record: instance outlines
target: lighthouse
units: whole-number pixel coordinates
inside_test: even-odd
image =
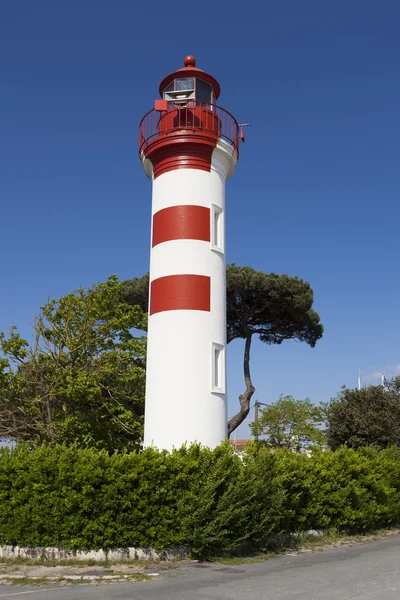
[[[238,160],[239,127],[234,117],[217,103],[221,88],[215,78],[197,67],[194,56],[186,56],[183,67],[165,77],[159,87],[160,99],[156,99],[153,107],[143,118],[140,124],[139,154],[146,174],[152,181],[150,278],[144,445],[168,450],[196,442],[212,449],[227,437],[226,340],[226,320],[225,187],[227,179],[232,175]]]

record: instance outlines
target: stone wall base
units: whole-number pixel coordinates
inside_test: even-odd
[[[33,548],[16,546],[0,546],[0,559],[16,559],[20,558],[44,561],[60,561],[64,560],[87,561],[101,562],[106,561],[113,563],[130,560],[160,560],[164,561],[181,560],[188,558],[189,554],[189,548],[183,546],[179,546],[158,551],[150,547],[138,548],[133,547],[108,550],[75,551],[54,547],[37,547]],[[286,533],[269,538],[266,543],[273,546],[278,546],[290,543],[291,540],[295,539],[300,535],[305,535],[305,537],[316,537],[324,534],[324,530],[307,530],[302,534],[294,533]],[[247,543],[243,543],[236,551],[232,551],[232,555],[245,555],[247,547]]]
[[[55,547],[44,547],[28,548],[16,546],[0,546],[0,559],[16,559],[20,558],[36,560],[52,560],[57,561],[68,560],[87,561],[91,560],[97,562],[106,561],[115,563],[126,560],[174,560],[187,558],[188,553],[188,549],[184,547],[178,547],[157,551],[152,548],[120,548],[109,550],[73,551]]]

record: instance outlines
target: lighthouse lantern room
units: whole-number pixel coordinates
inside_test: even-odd
[[[152,202],[148,341],[146,377],[145,432],[144,445],[169,450],[194,442],[213,448],[227,436],[226,343],[225,181],[233,174],[238,158],[239,126],[233,116],[215,103],[220,93],[220,86],[214,77],[197,68],[194,57],[186,56],[183,67],[165,77],[159,86],[160,98],[140,122],[139,154],[146,173],[152,180]]]

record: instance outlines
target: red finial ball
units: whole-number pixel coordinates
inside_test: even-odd
[[[195,67],[196,65],[196,60],[194,56],[190,55],[189,55],[185,57],[184,62],[185,67]]]

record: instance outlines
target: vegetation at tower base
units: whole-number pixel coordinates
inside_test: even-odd
[[[254,443],[240,459],[226,443],[212,451],[193,446],[168,453],[149,449],[139,452],[111,454],[91,448],[50,444],[32,450],[23,445],[12,451],[7,448],[0,449],[0,544],[30,547],[57,547],[75,550],[151,547],[161,549],[182,545],[189,548],[193,556],[205,558],[240,547],[247,549],[263,546],[272,535],[284,532],[335,528],[363,531],[398,523],[400,516],[400,449],[395,447],[381,451],[370,448],[351,449],[344,447],[335,452],[313,451],[311,456],[286,450],[271,451]]]
[[[40,447],[33,451],[23,446],[12,452],[7,449],[0,449],[0,544],[31,546],[55,546],[74,549],[85,549],[125,547],[150,547],[161,549],[183,544],[191,546],[197,555],[213,554],[238,545],[244,539],[252,543],[277,528],[283,496],[279,483],[267,468],[259,472],[257,456],[249,457],[246,466],[227,444],[212,451],[194,446],[169,453],[147,449],[140,453],[116,453],[56,445]]]
[[[76,443],[84,447],[103,448],[112,452],[118,449],[134,449],[141,443],[143,427],[146,337],[136,337],[131,330],[145,328],[146,316],[139,307],[132,307],[120,301],[121,285],[116,276],[111,276],[106,283],[100,283],[88,290],[80,289],[57,300],[48,300],[34,320],[32,345],[22,338],[13,326],[8,337],[0,333],[0,436],[18,442],[28,441],[31,446],[45,442]]]
[[[395,445],[400,446],[400,378],[396,378],[384,388],[380,386],[369,386],[360,390],[354,389],[343,389],[337,397],[330,402],[327,412],[328,434],[328,445],[334,450],[343,445],[355,448],[368,445],[380,449]]]
[[[251,399],[255,391],[250,372],[250,352],[252,339],[255,334],[266,344],[280,344],[285,341],[292,340],[303,341],[313,347],[322,336],[323,330],[319,315],[312,309],[313,301],[313,291],[309,283],[299,278],[257,271],[249,267],[241,267],[231,263],[226,269],[227,289],[227,343],[239,338],[245,340],[244,357],[244,378],[246,390],[239,398],[240,406],[239,412],[229,420],[228,427],[229,436],[240,425],[249,413]],[[122,287],[122,299],[130,305],[139,305],[145,312],[148,308],[148,300],[149,278],[148,274],[143,277],[124,281]]]
[[[242,462],[233,452],[231,448],[225,445],[212,452],[203,453],[205,460],[201,469],[203,477],[194,481],[192,494],[188,501],[180,502],[178,510],[182,517],[182,527],[183,541],[195,556],[204,557],[221,553],[238,548],[240,544],[246,543],[254,547],[278,530],[284,498],[284,491],[273,469],[274,458],[271,454],[263,456],[263,463],[260,462],[260,455],[255,452],[245,455]]]
[[[262,443],[271,448],[284,448],[298,451],[307,449],[315,445],[321,447],[326,441],[326,433],[323,428],[325,419],[325,407],[313,404],[309,399],[297,400],[290,396],[281,396],[276,402],[260,409],[258,421],[249,424],[253,435],[263,436]]]

